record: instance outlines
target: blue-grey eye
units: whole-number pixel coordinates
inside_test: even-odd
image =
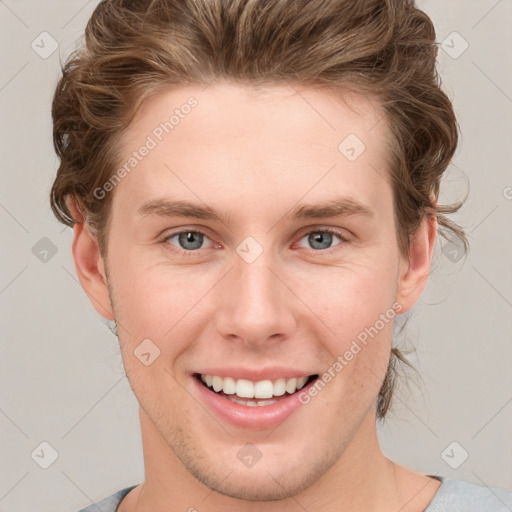
[[[308,242],[312,247],[316,249],[320,249],[320,250],[329,248],[332,244],[333,240],[333,234],[329,232],[323,231],[316,232],[311,232],[308,237]]]
[[[188,250],[192,250],[197,249],[201,247],[203,243],[204,235],[197,232],[190,231],[188,232],[184,232],[179,235],[179,240],[180,246],[184,249]]]
[[[185,250],[194,250],[200,248],[203,244],[204,238],[204,234],[194,231],[184,231],[168,238],[172,241],[172,238],[178,237],[178,242],[180,247]]]
[[[341,233],[336,232],[329,229],[316,229],[318,230],[311,231],[305,234],[298,245],[307,249],[314,249],[318,251],[326,250],[341,244],[347,242],[346,237]]]

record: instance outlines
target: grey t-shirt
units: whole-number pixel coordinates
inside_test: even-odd
[[[430,504],[424,512],[510,512],[512,508],[512,490],[486,487],[447,477],[435,476],[441,481],[441,485]],[[113,495],[95,504],[90,505],[78,512],[115,512],[122,499],[136,486],[134,485],[117,492]]]

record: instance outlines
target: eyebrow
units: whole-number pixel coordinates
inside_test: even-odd
[[[165,218],[180,217],[219,221],[225,224],[229,221],[228,216],[222,214],[213,208],[205,204],[196,203],[184,200],[175,200],[156,199],[145,202],[137,211],[139,216],[157,216]],[[313,204],[303,204],[294,208],[284,215],[282,219],[314,219],[353,215],[361,215],[370,218],[374,218],[374,212],[367,206],[357,201],[350,198],[339,197]]]
[[[137,211],[138,216],[157,216],[167,218],[177,217],[190,218],[195,218],[209,220],[215,220],[224,222],[228,220],[226,216],[221,214],[216,210],[204,204],[195,203],[184,200],[172,200],[156,199],[145,202]]]
[[[367,206],[357,201],[349,198],[340,197],[314,204],[304,204],[294,209],[285,216],[300,219],[323,218],[334,217],[344,215],[361,215],[370,218],[374,217],[373,211]]]

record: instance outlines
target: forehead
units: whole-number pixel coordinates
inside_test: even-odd
[[[210,202],[236,201],[238,206],[254,206],[266,196],[267,206],[277,208],[284,195],[296,200],[307,192],[309,200],[325,199],[326,192],[344,194],[346,188],[349,195],[360,194],[370,203],[382,188],[387,159],[388,131],[381,107],[376,101],[353,92],[322,89],[283,84],[255,88],[233,83],[219,83],[208,87],[190,86],[165,90],[146,99],[122,139],[122,156],[125,164],[143,145],[151,148],[117,188],[114,198],[121,192],[130,197],[129,205],[135,210],[149,199],[179,196],[197,200],[201,194]]]
[[[124,136],[126,146],[132,145],[141,134],[151,134],[156,130],[155,138],[164,137],[172,132],[186,132],[186,138],[194,144],[224,143],[227,136],[240,140],[257,134],[259,138],[273,139],[279,134],[279,141],[304,142],[312,143],[322,141],[330,148],[335,147],[344,136],[351,132],[365,139],[378,124],[380,129],[371,137],[373,141],[386,131],[382,107],[376,99],[364,96],[348,89],[323,88],[295,84],[245,85],[232,82],[222,82],[205,87],[193,86],[171,88],[152,95],[144,101]],[[184,120],[188,117],[193,118],[194,130],[188,130]],[[170,121],[172,126],[169,132],[162,127],[164,134],[157,127]]]

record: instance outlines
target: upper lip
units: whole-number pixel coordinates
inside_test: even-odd
[[[223,377],[231,377],[237,380],[240,379],[246,379],[256,382],[264,380],[276,380],[280,378],[290,379],[293,378],[307,377],[318,374],[317,372],[311,371],[303,371],[292,368],[278,367],[261,368],[256,369],[237,367],[222,368],[203,368],[192,373],[199,374]]]

